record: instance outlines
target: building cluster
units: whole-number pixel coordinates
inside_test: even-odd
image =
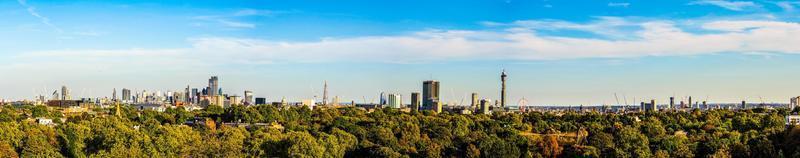
[[[445,111],[453,113],[472,114],[490,114],[494,112],[524,112],[532,110],[537,111],[595,111],[615,113],[656,111],[686,111],[696,109],[704,110],[717,109],[738,109],[783,107],[792,108],[800,107],[800,96],[790,98],[789,104],[767,103],[749,103],[745,102],[728,104],[710,104],[705,101],[694,100],[691,95],[678,100],[674,97],[669,97],[669,102],[658,104],[655,99],[640,102],[639,106],[626,104],[595,106],[527,106],[527,100],[523,99],[514,106],[507,106],[506,83],[508,76],[504,69],[500,74],[500,90],[499,99],[482,98],[478,93],[471,93],[471,99],[469,105],[453,104],[445,104],[442,100],[440,93],[442,82],[435,80],[429,80],[423,81],[421,91],[412,92],[407,96],[402,93],[380,93],[380,100],[377,104],[373,103],[367,103],[366,96],[363,103],[357,104],[352,100],[349,105],[367,109],[380,108],[393,108],[411,111],[426,110],[439,113]],[[310,108],[321,106],[340,107],[341,103],[338,96],[333,97],[331,101],[328,95],[328,84],[325,80],[322,100],[312,99],[303,99],[296,102],[289,102],[284,98],[274,102],[269,102],[263,97],[255,97],[254,92],[246,89],[242,96],[225,93],[219,82],[220,78],[212,75],[208,80],[207,86],[201,87],[192,87],[188,85],[180,90],[172,91],[150,91],[146,90],[136,91],[126,88],[122,88],[119,95],[115,87],[110,97],[94,98],[73,98],[71,90],[65,85],[52,92],[50,98],[43,95],[36,96],[34,101],[26,102],[38,105],[45,105],[63,108],[65,112],[84,112],[93,107],[107,108],[120,104],[134,106],[141,110],[148,109],[159,111],[174,107],[183,107],[189,110],[203,109],[213,105],[225,108],[236,105],[245,105],[306,106]],[[405,97],[409,97],[410,103],[404,103]],[[0,99],[0,104],[7,102]]]
[[[464,114],[490,114],[494,111],[496,112],[510,110],[505,106],[506,90],[505,83],[508,75],[503,71],[500,76],[501,82],[500,90],[501,88],[500,100],[493,102],[489,99],[479,97],[478,93],[472,93],[472,102],[469,106],[463,105],[445,105],[442,100],[440,93],[441,86],[441,82],[436,80],[427,80],[422,82],[422,92],[410,92],[410,103],[406,104],[402,102],[403,98],[403,94],[391,93],[387,94],[383,93],[380,94],[380,102],[377,104],[365,104],[355,105],[364,108],[378,108],[385,107],[403,109],[407,109],[411,111],[422,110],[427,110],[439,113],[445,111]]]

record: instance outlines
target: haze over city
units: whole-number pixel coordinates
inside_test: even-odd
[[[51,1],[19,0],[0,2],[0,93],[0,98],[14,100],[31,99],[38,95],[47,95],[64,85],[71,87],[73,97],[110,97],[112,89],[179,91],[186,87],[205,87],[209,76],[220,76],[220,87],[227,93],[240,95],[245,90],[252,90],[256,96],[275,101],[283,97],[293,100],[307,99],[322,95],[323,81],[327,80],[330,95],[361,102],[363,97],[376,98],[382,92],[405,94],[422,90],[422,80],[440,80],[442,102],[458,102],[475,92],[492,99],[499,98],[500,70],[508,71],[508,102],[514,104],[523,97],[532,105],[591,105],[616,104],[615,94],[635,104],[633,100],[658,99],[661,104],[670,97],[683,98],[689,96],[711,102],[737,103],[741,101],[786,103],[800,92],[796,83],[800,45],[799,3],[792,1],[728,1],[714,0],[658,2],[650,1],[595,1],[578,3],[567,1],[413,1],[391,2],[357,1],[306,2],[302,1],[170,1],[156,3],[139,1]]]

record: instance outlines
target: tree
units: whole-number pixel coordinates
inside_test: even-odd
[[[20,155],[22,157],[63,157],[58,150],[59,148],[55,137],[55,133],[53,129],[46,126],[35,124],[27,124],[22,126],[26,133],[26,137],[23,139],[23,143],[22,148]]]
[[[35,118],[40,117],[45,117],[49,116],[49,114],[48,110],[46,106],[44,106],[38,105],[40,106],[35,106],[31,108],[31,116]]]
[[[314,137],[308,133],[304,132],[288,132],[288,138],[286,139],[288,147],[286,152],[289,157],[304,158],[318,157],[322,157],[325,152],[325,148],[319,145]]]

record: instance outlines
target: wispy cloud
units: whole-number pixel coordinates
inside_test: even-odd
[[[256,24],[243,22],[238,21],[230,20],[226,17],[220,16],[194,16],[196,17],[192,17],[192,19],[204,21],[217,23],[223,26],[233,28],[245,28],[249,29],[256,28]]]
[[[630,3],[622,2],[619,3],[611,2],[607,4],[609,5],[607,6],[612,7],[619,7],[628,8],[626,7],[630,6]]]
[[[26,7],[28,13],[33,16],[37,18],[44,24],[52,28],[58,32],[62,34],[63,30],[55,25],[51,23],[49,18],[41,15],[36,9],[34,6],[32,6],[28,5],[27,0],[18,0],[18,3],[24,7]]]
[[[247,9],[242,9],[233,14],[233,16],[274,16],[280,14],[290,13],[293,11],[279,11],[267,10]]]
[[[755,3],[756,2],[748,1],[736,1],[716,0],[700,0],[698,1],[694,1],[689,3],[689,5],[712,5],[735,11],[743,11],[747,9],[756,9],[761,7],[760,5]]]
[[[800,54],[800,29],[800,24],[780,21],[723,20],[703,22],[696,28],[683,28],[678,26],[691,26],[678,21],[659,20],[639,21],[630,21],[624,18],[605,17],[619,22],[600,21],[584,24],[548,24],[562,29],[583,30],[589,28],[612,29],[636,37],[628,39],[604,39],[537,34],[536,32],[545,28],[531,27],[522,22],[508,23],[504,26],[511,28],[518,28],[505,31],[475,30],[426,30],[404,35],[388,36],[370,36],[347,38],[327,38],[317,41],[295,42],[255,39],[212,37],[188,39],[192,46],[187,48],[167,49],[105,50],[75,50],[35,52],[28,55],[46,55],[51,57],[81,60],[88,58],[135,60],[133,59],[150,60],[149,58],[130,58],[131,55],[154,56],[167,53],[176,56],[193,56],[185,59],[203,63],[210,62],[224,64],[233,64],[313,62],[362,61],[397,63],[412,63],[438,61],[481,60],[550,60],[592,58],[604,58],[621,59],[648,56],[676,56],[736,52],[742,53],[753,52]],[[617,25],[636,25],[639,29],[619,29]],[[695,33],[687,31],[700,29],[712,32]],[[230,60],[218,60],[223,57]]]
[[[800,2],[792,2],[786,1],[783,1],[779,2],[775,2],[773,3],[784,10],[784,11],[789,12],[794,12],[796,8],[796,6],[799,6],[800,4]]]

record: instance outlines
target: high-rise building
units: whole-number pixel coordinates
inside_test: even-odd
[[[741,109],[746,109],[747,108],[746,103],[747,102],[743,100],[741,103]]]
[[[242,97],[236,96],[229,96],[228,98],[230,105],[242,105],[241,98]]]
[[[252,105],[253,103],[253,92],[248,90],[247,90],[245,91],[244,92],[244,105]]]
[[[411,109],[414,110],[419,110],[421,102],[420,93],[418,92],[412,92],[411,95]]]
[[[192,94],[190,90],[191,90],[190,86],[188,84],[185,90],[184,98],[183,99],[185,100],[182,100],[186,103],[190,103],[191,102],[191,98]]]
[[[113,88],[112,97],[112,101],[116,101],[117,99],[117,93],[116,88]]]
[[[504,69],[501,73],[501,92],[500,107],[503,108],[505,107],[506,99],[506,83],[507,75]]]
[[[471,107],[474,108],[478,108],[479,101],[478,97],[478,93],[472,93],[471,96]]]
[[[381,92],[379,98],[379,105],[386,105],[387,103],[386,97],[384,92]]]
[[[674,107],[674,97],[670,97],[669,107],[668,105],[667,109],[670,109]]]
[[[122,91],[122,100],[125,101],[131,101],[131,93],[130,89],[123,88]]]
[[[402,96],[398,94],[388,94],[388,107],[395,108],[401,108],[402,106]]]
[[[796,107],[800,107],[800,96],[796,96],[798,97],[794,97],[790,98],[790,102],[788,109],[791,110],[795,109]]]
[[[209,79],[208,94],[208,95],[213,97],[214,96],[219,95],[219,89],[218,78],[217,76],[213,76]]]
[[[325,80],[324,83],[323,97],[323,101],[322,101],[323,106],[328,105],[328,87],[327,80]]]
[[[695,108],[694,105],[694,101],[693,103],[692,98],[690,95],[688,98],[688,104],[689,108]]]
[[[197,88],[192,88],[191,95],[191,102],[197,104],[199,103],[199,98],[200,94]]]
[[[440,82],[435,80],[429,80],[423,82],[423,106],[427,109],[434,109],[434,106],[438,104],[440,99],[439,96]]]
[[[61,100],[71,100],[70,92],[68,88],[66,86],[62,86],[61,91]]]
[[[480,99],[480,107],[479,114],[490,114],[490,112],[491,100],[486,99],[482,99],[481,101]]]
[[[266,104],[266,98],[262,98],[258,97],[260,98],[255,98],[255,105],[261,105]]]

